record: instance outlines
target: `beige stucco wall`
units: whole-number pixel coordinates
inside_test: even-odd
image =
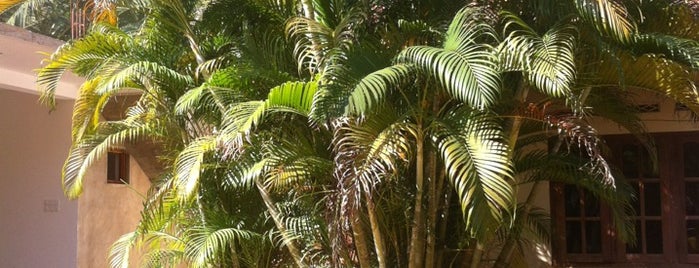
[[[693,122],[689,116],[689,112],[683,111],[675,112],[675,102],[652,94],[640,94],[635,97],[635,101],[641,104],[660,104],[660,112],[641,113],[640,117],[644,121],[647,131],[652,133],[663,132],[676,132],[699,131],[699,123]],[[604,135],[609,134],[622,134],[627,132],[615,124],[599,119],[592,118],[591,122],[599,132]]]
[[[70,144],[70,117],[72,110],[72,101],[59,101],[57,109],[50,115],[47,108],[37,103],[38,95],[6,90],[0,87],[0,267],[76,267],[77,212],[78,206],[76,201],[69,201],[64,197],[61,186],[61,168]],[[45,200],[50,210],[51,202],[57,202],[56,212],[44,211]]]
[[[106,157],[103,158],[93,166],[88,173],[84,186],[84,191],[79,200],[78,227],[78,267],[84,268],[101,267],[108,267],[108,255],[111,245],[124,234],[134,231],[141,217],[140,213],[142,208],[143,199],[150,186],[150,181],[138,166],[134,160],[130,158],[130,187],[119,184],[108,184],[106,177]],[[136,261],[133,257],[132,264]],[[135,264],[130,267],[137,267]]]

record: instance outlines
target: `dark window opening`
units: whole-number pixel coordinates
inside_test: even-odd
[[[121,184],[125,184],[129,183],[129,155],[124,152],[108,152],[107,159],[107,182],[110,183]]]
[[[647,150],[630,135],[616,135],[604,137],[611,153],[609,160],[614,163],[636,195],[631,204],[634,212],[630,219],[635,227],[635,243],[623,243],[616,234],[609,209],[605,204],[599,202],[585,190],[572,185],[553,183],[551,189],[551,201],[554,236],[552,247],[555,263],[563,266],[584,263],[599,263],[605,265],[611,263],[635,263],[641,266],[655,267],[663,263],[699,264],[699,134],[695,133],[659,133],[653,134],[657,150],[657,162],[652,160]]]
[[[601,253],[602,247],[601,235],[602,231],[600,222],[599,205],[598,200],[586,191],[573,185],[566,185],[564,189],[566,198],[565,211],[566,248],[567,253],[581,253],[585,254],[594,253]]]

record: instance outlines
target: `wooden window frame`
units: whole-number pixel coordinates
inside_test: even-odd
[[[126,184],[130,183],[130,158],[129,154],[122,150],[113,150],[108,152],[107,159],[107,170],[106,175],[108,184]],[[117,173],[115,174],[109,171],[113,170]],[[117,167],[111,167],[116,163]]]
[[[554,265],[558,266],[579,264],[588,265],[595,263],[599,265],[612,266],[618,265],[627,266],[631,263],[644,264],[670,263],[675,264],[699,264],[699,254],[692,254],[688,253],[686,220],[699,220],[699,216],[687,216],[685,205],[685,185],[688,181],[699,182],[699,177],[685,178],[684,173],[683,145],[688,142],[699,142],[699,132],[688,132],[684,133],[662,133],[652,134],[659,149],[658,154],[658,168],[659,178],[655,182],[659,182],[661,203],[661,216],[644,216],[636,215],[635,219],[639,219],[661,220],[663,254],[626,254],[626,245],[617,239],[608,209],[602,204],[600,210],[603,234],[601,254],[567,254],[565,230],[564,184],[558,183],[550,183],[550,196],[553,234],[552,241],[552,252],[554,259]],[[603,138],[615,154],[614,158],[618,158],[618,153],[623,145],[636,143],[636,138],[630,135],[610,135]],[[635,181],[654,182],[653,179],[635,178]],[[610,162],[618,163],[620,159],[611,159]]]

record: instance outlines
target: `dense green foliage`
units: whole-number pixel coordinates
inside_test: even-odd
[[[145,16],[146,9],[143,1],[107,0],[0,0],[0,21],[12,25],[20,27],[61,40],[71,40],[71,10],[75,14],[84,14],[84,21],[76,20],[77,23],[82,23],[88,28],[94,22],[106,22],[114,25],[118,23],[120,28],[125,31],[133,31],[137,29]]]
[[[657,92],[699,111],[693,73],[699,68],[699,49],[693,7],[682,2],[652,1],[543,0],[537,1],[303,0],[299,1],[227,0],[208,1],[146,0],[138,2],[147,18],[136,32],[98,24],[86,36],[60,47],[39,74],[39,82],[48,87],[42,98],[51,105],[57,81],[67,69],[85,78],[73,111],[73,144],[63,171],[64,192],[73,199],[79,197],[87,169],[111,148],[142,142],[157,144],[164,168],[146,197],[141,225],[115,243],[110,258],[113,267],[124,267],[134,246],[147,250],[142,265],[155,268],[181,263],[194,267],[283,267],[287,266],[380,267],[508,266],[524,264],[524,244],[548,241],[549,217],[531,202],[546,181],[578,184],[609,204],[622,239],[633,231],[627,221],[631,194],[602,156],[602,144],[588,120],[593,115],[609,119],[644,139],[643,126],[627,97],[634,89]],[[136,93],[139,99],[122,121],[99,121],[100,112],[111,97]],[[534,184],[528,198],[516,200],[524,184]]]

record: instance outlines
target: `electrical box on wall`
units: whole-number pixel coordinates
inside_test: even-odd
[[[50,199],[48,200],[44,200],[43,203],[43,211],[46,212],[58,212],[59,210],[59,201],[55,199]]]

